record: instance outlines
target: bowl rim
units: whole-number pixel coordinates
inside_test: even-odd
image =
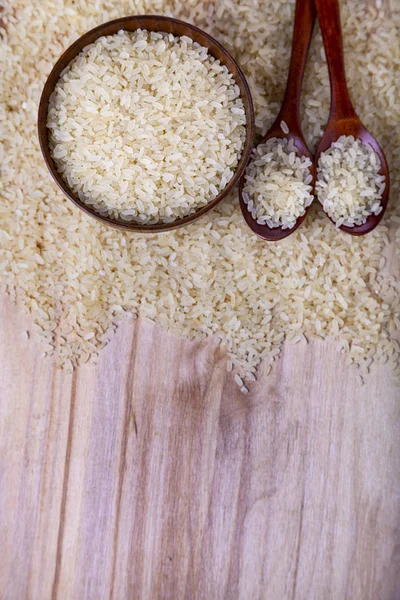
[[[209,34],[196,26],[175,18],[158,15],[139,15],[124,17],[105,22],[86,32],[72,43],[63,53],[54,65],[44,84],[39,104],[37,125],[40,148],[47,167],[53,179],[66,196],[77,206],[87,214],[108,225],[120,229],[131,231],[151,233],[167,231],[185,226],[196,220],[217,206],[229,193],[239,181],[244,172],[253,147],[255,126],[254,117],[254,108],[251,92],[245,76],[237,62],[225,48]],[[50,153],[49,142],[49,131],[46,124],[50,97],[62,72],[79,53],[82,49],[104,35],[113,35],[105,30],[117,28],[114,34],[120,30],[133,31],[140,29],[146,29],[150,31],[160,31],[168,33],[167,29],[157,29],[148,26],[150,22],[154,26],[171,24],[171,29],[184,28],[209,42],[207,47],[211,55],[217,58],[212,50],[216,47],[229,64],[224,62],[240,89],[240,95],[244,103],[246,118],[246,134],[242,153],[233,176],[222,192],[207,204],[195,212],[182,218],[169,223],[159,223],[148,225],[115,219],[98,213],[73,193],[58,171],[57,166]],[[194,39],[190,34],[169,32],[175,35],[185,35]],[[132,26],[126,29],[127,24]]]

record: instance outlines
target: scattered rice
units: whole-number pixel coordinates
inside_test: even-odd
[[[351,136],[342,135],[327,151],[321,153],[317,168],[316,194],[324,209],[336,224],[337,228],[343,225],[351,227],[365,223],[368,217],[373,214],[378,215],[382,211],[381,200],[385,187],[385,176],[379,174],[381,167],[380,159],[371,146]]]
[[[235,54],[249,79],[255,102],[258,133],[264,135],[277,116],[284,92],[289,61],[294,11],[294,0],[219,0],[215,6],[196,0],[175,0],[65,1],[8,0],[2,17],[9,31],[0,41],[0,287],[32,312],[40,337],[54,350],[58,363],[68,368],[96,356],[121,321],[141,314],[188,338],[204,338],[214,335],[227,346],[233,370],[244,380],[253,376],[262,357],[266,360],[265,373],[269,371],[290,331],[308,338],[332,336],[355,364],[361,367],[373,358],[398,371],[399,353],[394,343],[400,324],[400,281],[379,266],[382,253],[388,254],[390,216],[400,216],[398,142],[400,135],[400,107],[397,77],[399,14],[376,9],[359,0],[341,1],[346,63],[350,92],[359,115],[384,148],[391,174],[391,198],[383,223],[367,236],[359,239],[336,230],[315,202],[303,226],[280,244],[267,244],[252,234],[243,220],[235,191],[218,208],[189,227],[158,235],[141,236],[112,229],[85,215],[63,196],[51,179],[41,157],[36,132],[37,107],[44,82],[60,53],[85,31],[105,21],[132,14],[167,14],[192,21],[211,33]],[[303,128],[310,148],[315,148],[323,132],[329,112],[329,79],[319,33],[313,40],[303,88]],[[353,353],[352,343],[363,349]],[[280,317],[283,312],[289,317],[285,323]],[[84,340],[89,331],[96,336]],[[400,232],[395,221],[390,227]]]
[[[168,223],[193,213],[220,194],[233,176],[244,146],[246,117],[240,91],[228,69],[207,52],[206,48],[186,37],[140,30],[131,33],[121,30],[118,34],[101,37],[83,49],[62,74],[50,99],[47,126],[50,131],[50,146],[52,155],[64,180],[85,204],[92,206],[100,214],[142,224]]]
[[[235,381],[239,387],[243,387],[243,382],[241,378],[237,373],[234,378]]]
[[[305,213],[306,209],[313,201],[312,188],[312,175],[309,168],[312,164],[311,160],[307,157],[298,155],[298,150],[294,144],[293,140],[271,138],[264,144],[258,145],[253,152],[252,159],[246,171],[245,185],[243,189],[243,198],[252,217],[261,225],[267,225],[271,228],[291,229],[295,226],[297,219]]]

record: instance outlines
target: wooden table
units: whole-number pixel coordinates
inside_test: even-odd
[[[192,343],[174,338],[147,322],[123,326],[101,355],[97,368],[85,366],[70,374],[54,369],[51,359],[43,359],[38,341],[24,339],[21,332],[30,327],[30,320],[3,298],[0,305],[0,596],[1,600],[204,599],[398,600],[400,596],[400,391],[389,381],[386,367],[374,368],[366,386],[359,385],[356,372],[345,367],[345,360],[332,343],[313,342],[307,346],[287,346],[269,377],[254,384],[248,395],[243,395],[226,371],[224,354],[212,343]]]
[[[34,339],[25,342],[21,333],[31,327],[31,321],[5,298],[0,299],[0,600],[400,600],[400,391],[390,382],[387,368],[374,367],[365,387],[358,384],[356,371],[345,367],[345,358],[329,341],[286,347],[272,374],[253,385],[248,395],[243,395],[226,371],[224,354],[212,343],[190,343],[167,334],[145,321],[122,327],[102,354],[97,368],[85,366],[70,374],[56,370],[51,360],[42,358],[40,344]]]

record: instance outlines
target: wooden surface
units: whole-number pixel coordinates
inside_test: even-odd
[[[25,342],[21,332],[30,327],[30,321],[5,299],[0,300],[0,598],[4,600],[201,599],[399,600],[400,596],[400,392],[389,382],[387,368],[374,369],[367,386],[359,386],[356,373],[344,366],[345,359],[330,343],[288,346],[269,378],[256,382],[247,396],[242,394],[226,372],[224,354],[212,344],[181,341],[144,322],[122,328],[101,355],[97,368],[86,366],[70,374],[53,369],[51,360],[40,358],[40,347],[34,339]]]
[[[389,381],[387,368],[374,368],[365,386],[358,385],[356,372],[345,367],[345,359],[330,342],[286,347],[281,360],[275,364],[271,376],[254,384],[247,396],[241,394],[225,370],[224,355],[214,345],[178,340],[145,322],[122,328],[102,353],[97,368],[86,366],[71,374],[55,370],[50,359],[42,359],[40,346],[35,339],[25,341],[21,333],[31,327],[31,321],[6,299],[0,297],[0,600],[400,600],[400,392]]]

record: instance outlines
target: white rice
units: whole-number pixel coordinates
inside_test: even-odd
[[[342,136],[325,151],[320,154],[317,169],[316,194],[324,209],[336,224],[337,228],[343,225],[350,227],[364,224],[371,214],[379,215],[382,210],[381,199],[386,185],[384,175],[379,174],[381,167],[380,157],[376,154],[372,147],[351,136]]]
[[[143,224],[168,223],[191,214],[207,204],[223,190],[233,176],[244,145],[246,116],[239,89],[227,68],[209,54],[208,49],[186,37],[138,30],[131,33],[124,31],[100,38],[83,49],[63,73],[51,97],[47,125],[50,130],[50,144],[52,155],[64,179],[81,200],[103,215]]]
[[[264,144],[257,146],[253,153],[251,161],[246,171],[245,184],[243,191],[243,198],[252,217],[261,225],[267,225],[272,228],[290,229],[294,227],[298,218],[304,214],[307,207],[313,202],[312,185],[312,176],[310,170],[312,163],[308,157],[298,155],[298,151],[292,139],[271,138]]]
[[[193,22],[206,29],[233,52],[249,78],[255,103],[258,134],[265,134],[278,114],[286,83],[294,14],[294,0],[218,0],[215,6],[196,0],[121,0],[117,2],[76,0],[50,1],[9,0],[2,16],[9,30],[0,43],[0,286],[32,313],[46,353],[55,355],[58,363],[68,368],[94,357],[112,335],[118,323],[142,315],[187,338],[217,337],[227,347],[232,370],[244,381],[251,381],[262,358],[268,373],[285,339],[333,337],[364,377],[373,359],[384,362],[395,372],[400,355],[395,340],[400,326],[399,283],[394,260],[383,269],[381,259],[390,252],[389,243],[399,224],[391,218],[400,216],[398,142],[400,135],[400,105],[398,87],[398,33],[400,14],[376,9],[359,0],[342,0],[341,5],[346,65],[351,96],[363,122],[377,138],[386,154],[391,174],[391,198],[382,224],[367,236],[358,239],[336,230],[315,202],[309,219],[291,237],[278,244],[267,244],[252,234],[242,218],[236,191],[214,211],[188,227],[158,235],[134,235],[106,227],[87,216],[68,201],[53,182],[42,160],[36,133],[37,108],[44,81],[61,52],[85,31],[107,20],[133,14],[167,14]],[[329,112],[329,79],[319,33],[313,40],[303,88],[303,127],[309,148],[315,148],[322,135]]]
[[[288,134],[289,132],[289,128],[287,124],[283,119],[280,124],[281,130],[282,128],[283,133]]]

